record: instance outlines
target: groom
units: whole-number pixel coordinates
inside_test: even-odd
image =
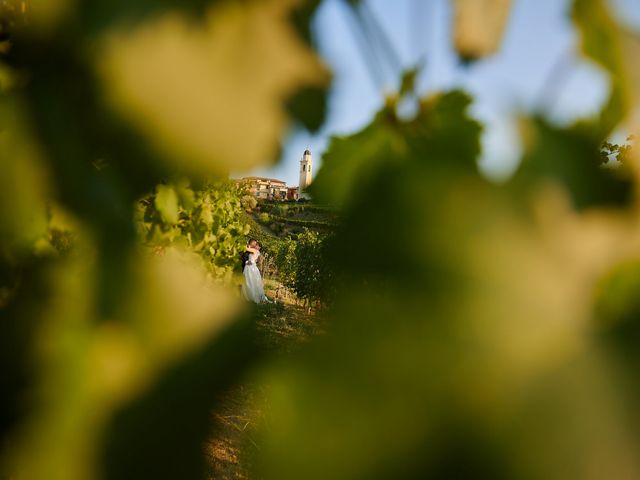
[[[258,243],[256,239],[250,239],[247,244],[246,247],[245,251],[243,252],[241,256],[242,266],[242,270],[244,271],[245,266],[249,259],[250,252],[246,249],[250,248],[255,249],[258,245]]]

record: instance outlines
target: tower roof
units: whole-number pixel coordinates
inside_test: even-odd
[[[311,155],[311,151],[307,148],[304,152],[303,156],[304,155]]]

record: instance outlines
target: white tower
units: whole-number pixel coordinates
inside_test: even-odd
[[[300,162],[300,168],[299,187],[298,191],[300,196],[302,193],[311,183],[312,181],[312,156],[310,150],[306,149]]]

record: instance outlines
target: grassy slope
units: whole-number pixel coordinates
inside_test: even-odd
[[[293,234],[299,233],[304,227],[321,233],[328,233],[337,225],[339,218],[338,213],[333,209],[308,203],[300,204],[279,203],[262,203],[251,215],[252,219],[266,229],[272,235],[283,237]],[[260,213],[265,213],[269,215],[269,220],[265,222],[260,220]]]

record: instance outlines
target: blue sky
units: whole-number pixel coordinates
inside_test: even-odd
[[[469,66],[461,65],[453,51],[451,41],[451,10],[449,0],[365,0],[390,40],[403,68],[410,67],[422,61],[425,67],[419,79],[419,90],[422,94],[462,87],[475,97],[471,115],[484,122],[483,153],[480,164],[485,174],[498,179],[507,176],[517,164],[520,152],[516,123],[517,116],[523,112],[542,111],[557,122],[564,123],[596,112],[607,97],[609,85],[607,77],[595,66],[576,55],[577,36],[567,16],[571,0],[513,0],[513,5],[502,48],[497,54]],[[384,93],[395,88],[400,71],[387,70],[384,82],[373,80],[357,42],[351,17],[342,0],[324,0],[314,19],[315,40],[321,55],[333,73],[334,79],[330,93],[328,118],[320,132],[312,134],[301,128],[293,128],[286,136],[281,157],[273,166],[246,173],[278,178],[296,186],[298,182],[298,163],[305,148],[310,147],[314,155],[314,174],[318,171],[330,136],[349,134],[365,126],[382,104]],[[610,0],[615,15],[634,26],[640,25],[640,0]]]

